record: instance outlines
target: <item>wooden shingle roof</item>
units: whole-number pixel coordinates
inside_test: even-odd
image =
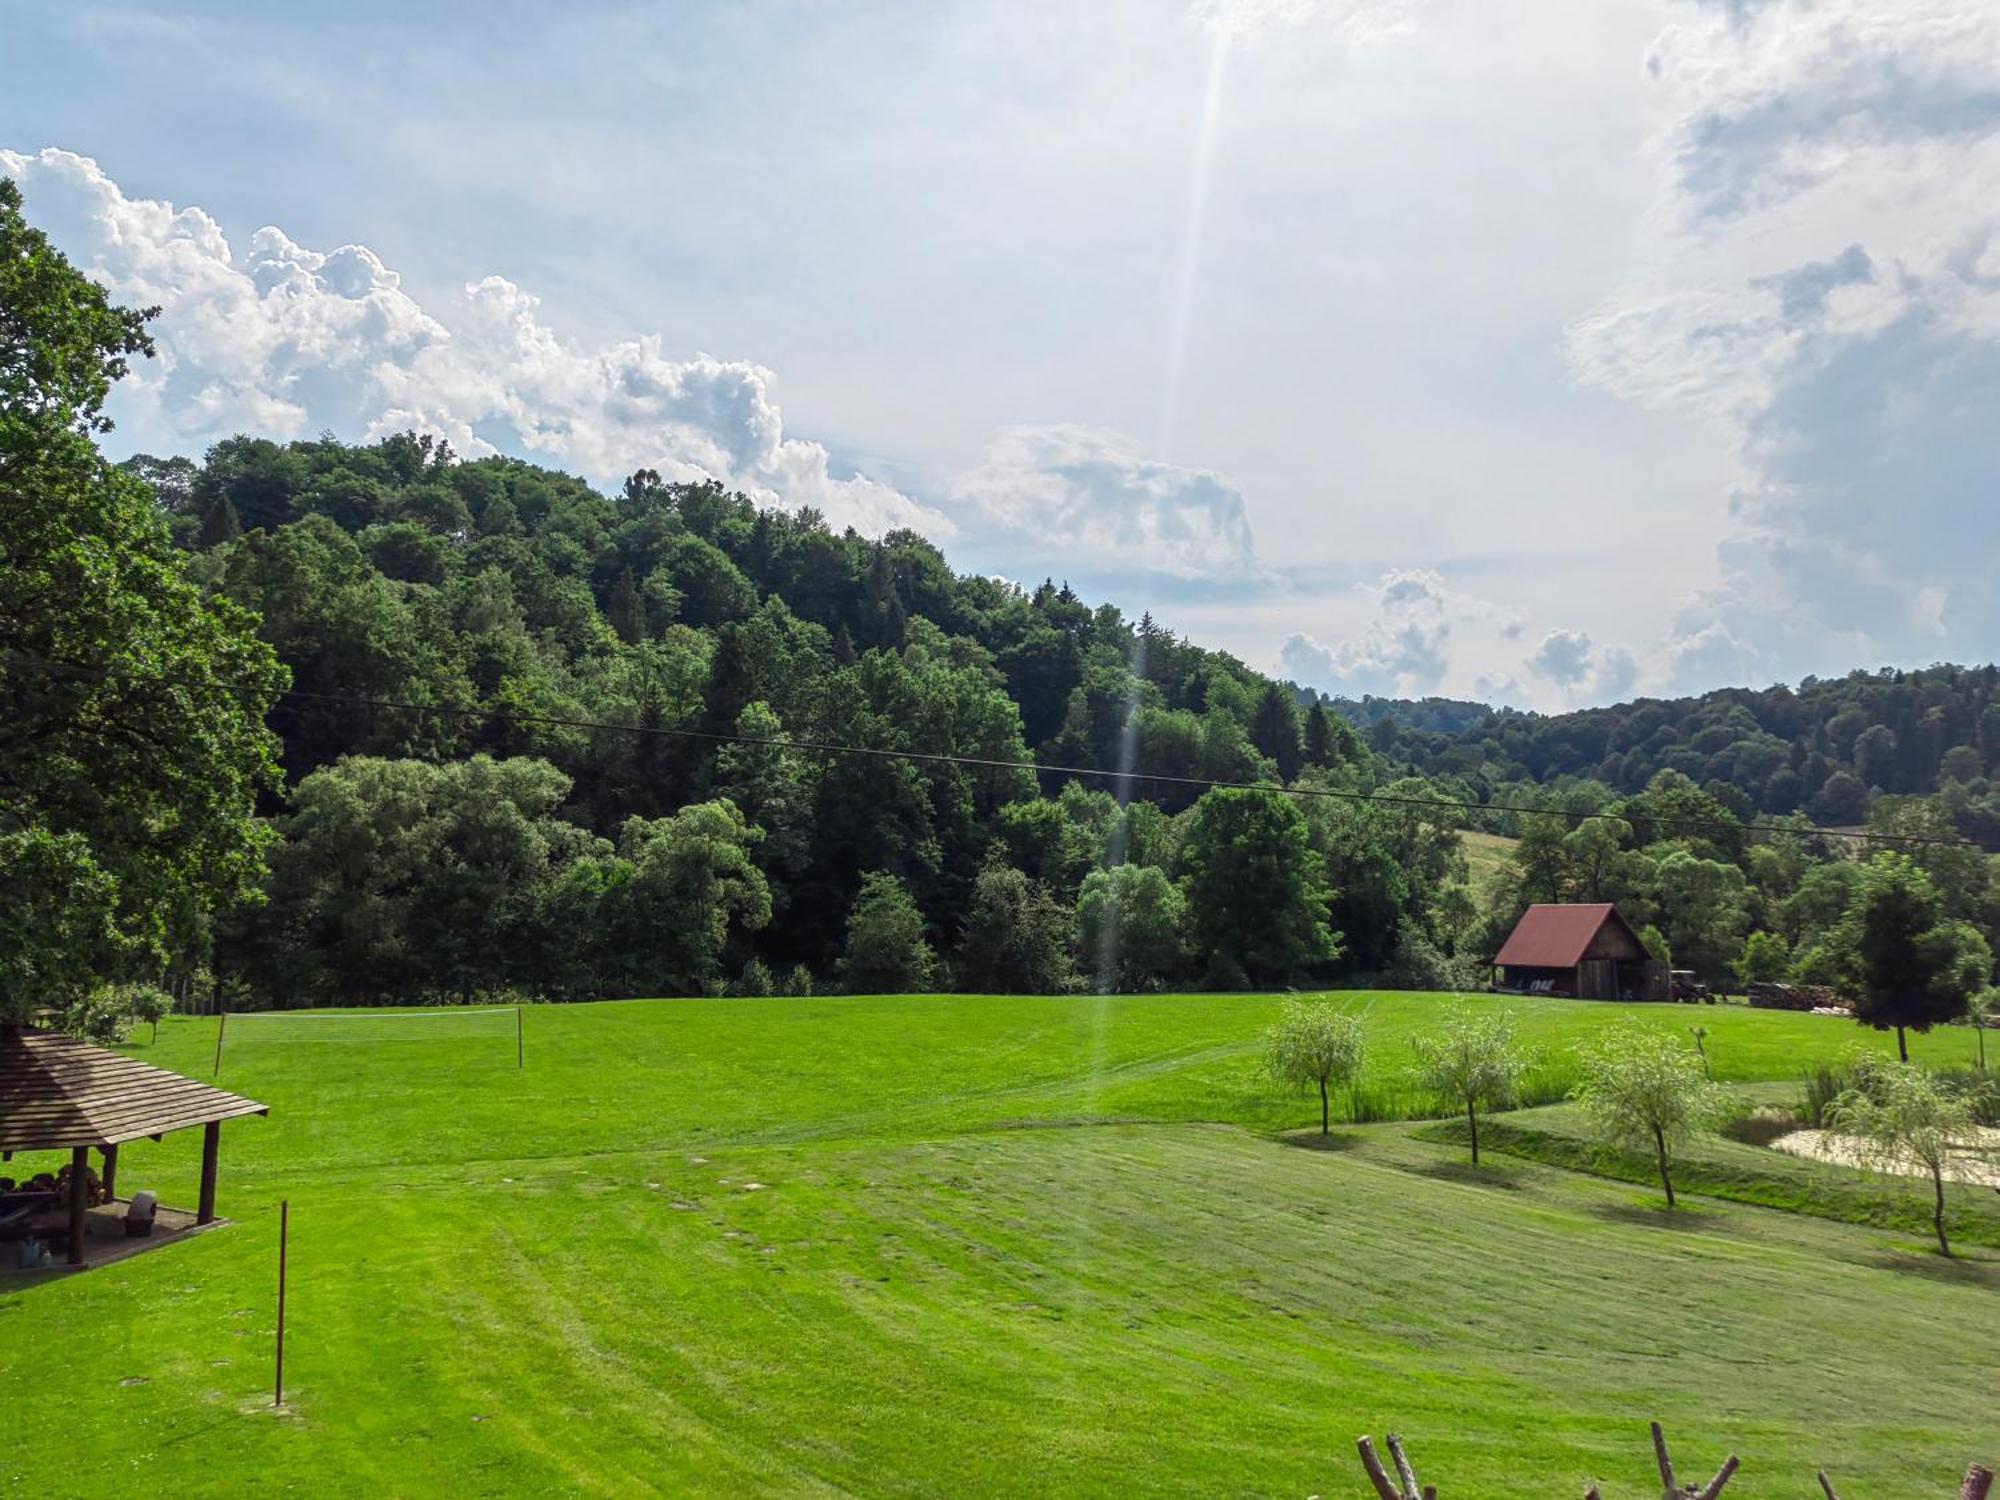
[[[102,1147],[229,1118],[268,1113],[267,1106],[66,1035],[0,1026],[0,1150],[13,1151]]]

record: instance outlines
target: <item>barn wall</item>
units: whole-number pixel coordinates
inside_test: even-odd
[[[1649,956],[1644,948],[1621,923],[1607,918],[1586,950],[1586,960],[1644,960]]]

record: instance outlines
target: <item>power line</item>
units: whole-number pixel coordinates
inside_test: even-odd
[[[1764,832],[1801,837],[1828,837],[1872,842],[1978,848],[1969,841],[1936,836],[1740,821],[1676,818],[1516,806],[1459,799],[1293,785],[1278,782],[1229,780],[1136,770],[1124,771],[895,748],[863,746],[827,741],[761,737],[672,726],[638,725],[496,708],[467,708],[284,688],[281,697],[462,718],[497,719],[512,723],[664,736],[715,743],[995,769],[1026,770],[1041,774],[1219,789],[1259,790],[1293,796],[1423,808],[1560,818],[1579,823],[1594,820],[1727,832]]]
[[[1680,818],[1512,805],[1460,799],[1213,778],[1136,770],[1125,771],[826,741],[762,737],[673,726],[632,724],[496,707],[468,707],[284,687],[276,695],[287,699],[448,717],[676,738],[701,742],[1000,770],[1025,770],[1039,774],[1212,789],[1259,790],[1290,796],[1461,812],[1556,818],[1578,823],[1601,820],[1674,829],[1846,839],[1882,844],[1955,847],[1978,851],[1980,846],[1961,838],[1758,822]],[[52,662],[9,647],[0,651],[49,672],[107,680],[120,675],[130,682],[199,685],[164,674],[141,678],[104,669]],[[245,684],[222,684],[240,691],[255,691]]]

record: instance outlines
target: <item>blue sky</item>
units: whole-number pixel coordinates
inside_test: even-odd
[[[1162,0],[1158,3],[283,6],[0,4],[0,169],[22,180],[31,217],[125,298],[162,304],[161,357],[119,397],[117,446],[195,452],[227,431],[356,437],[412,425],[584,473],[609,488],[634,467],[719,476],[774,504],[812,504],[865,530],[916,525],[961,566],[1032,581],[1048,573],[1328,690],[1457,693],[1544,708],[1866,666],[1995,656],[2000,610],[1985,574],[2000,532],[2000,19],[1986,0],[1689,0]]]

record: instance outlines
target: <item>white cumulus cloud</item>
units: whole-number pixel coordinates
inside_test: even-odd
[[[1391,570],[1366,591],[1373,605],[1371,621],[1362,635],[1326,645],[1304,633],[1293,634],[1281,645],[1280,661],[1283,674],[1302,685],[1345,696],[1418,696],[1435,690],[1449,669],[1453,610],[1452,597],[1440,575],[1431,570]]]
[[[1639,663],[1634,653],[1626,646],[1597,644],[1587,632],[1562,629],[1551,630],[1524,663],[1530,673],[1551,683],[1571,700],[1598,702],[1615,701],[1627,695],[1639,678]]]
[[[2000,633],[2000,604],[1987,569],[2000,539],[2000,175],[2000,11],[1987,0],[1767,0],[1696,7],[1657,44],[1648,66],[1674,113],[1660,143],[1659,246],[1623,292],[1570,328],[1571,363],[1583,379],[1643,405],[1688,411],[1732,434],[1742,476],[1731,498],[1732,529],[1719,548],[1720,582],[1682,612],[1666,648],[1663,670],[1676,686],[1697,687],[1877,664],[1987,654]]]
[[[1079,556],[1103,570],[1152,570],[1180,579],[1251,579],[1261,574],[1242,492],[1222,475],[1149,458],[1134,438],[1105,429],[1062,424],[1006,427],[993,437],[977,466],[952,478],[951,498],[997,525],[1038,539],[1047,557]]]
[[[447,307],[421,307],[377,255],[359,244],[316,252],[269,226],[256,232],[238,256],[213,218],[201,210],[127,195],[92,159],[48,148],[32,156],[0,150],[0,171],[21,183],[30,216],[79,265],[124,302],[162,308],[153,328],[159,358],[138,363],[114,400],[121,427],[139,444],[183,448],[243,430],[283,440],[329,429],[350,439],[415,428],[443,436],[468,457],[510,450],[576,469],[606,486],[645,466],[680,479],[715,478],[768,504],[817,507],[834,523],[873,533],[906,526],[944,537],[955,530],[941,513],[867,477],[836,475],[823,445],[787,435],[768,370],[748,361],[676,357],[652,334],[588,348],[564,337],[542,317],[536,298],[498,275],[471,283]]]

